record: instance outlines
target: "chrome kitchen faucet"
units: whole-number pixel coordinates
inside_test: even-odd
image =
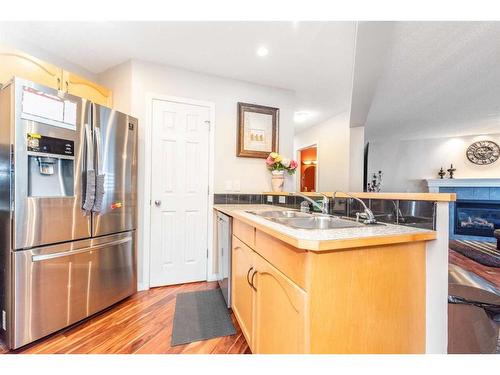
[[[356,220],[359,221],[359,218],[365,219],[363,221],[364,224],[373,224],[377,223],[377,222],[373,213],[366,205],[362,200],[350,194],[345,192],[339,191],[335,191],[333,194],[333,200],[335,200],[336,194],[340,192],[357,201],[363,206],[364,212],[362,213],[356,213]]]

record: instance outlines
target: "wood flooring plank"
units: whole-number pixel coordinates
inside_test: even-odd
[[[248,347],[248,345],[245,338],[243,334],[242,334],[237,337],[237,338],[233,344],[229,349],[226,354],[244,354],[246,350]]]
[[[140,313],[117,321],[118,329],[114,331],[112,337],[108,337],[94,348],[85,347],[78,349],[80,353],[87,352],[96,354],[115,353],[125,353],[135,351],[129,347],[136,345],[138,347],[142,346],[141,342],[135,342],[134,338],[139,339],[146,334],[148,330],[153,329],[158,325],[153,322],[158,318],[160,322],[174,314],[175,298],[177,292],[195,291],[203,287],[197,284],[187,284],[182,288],[176,289],[176,293],[171,293],[140,311]],[[129,332],[129,330],[121,329],[123,325],[128,327],[130,323],[137,327],[133,332]],[[168,310],[161,309],[164,307],[168,308]]]
[[[23,352],[32,353],[65,353],[80,352],[77,349],[87,341],[93,341],[95,343],[99,338],[99,333],[103,331],[103,327],[106,327],[105,333],[110,333],[110,327],[116,324],[120,321],[120,317],[135,316],[134,313],[140,313],[147,309],[150,305],[169,297],[173,293],[172,299],[174,300],[176,288],[170,288],[162,293],[151,291],[140,292],[109,309],[86,321],[61,331],[56,337],[44,340],[45,345],[41,347],[38,345],[28,348]],[[68,347],[66,338],[76,343],[74,348]]]
[[[147,291],[141,291],[106,310],[80,323],[53,334],[50,336],[15,351],[9,351],[0,341],[0,354],[10,353],[17,354],[56,354],[71,353],[76,354],[93,353],[98,354],[113,353],[168,354],[183,353],[205,354],[243,353],[249,348],[233,315],[232,319],[237,331],[235,335],[217,338],[171,347],[170,345],[175,309],[176,294],[181,293],[217,288],[218,284],[214,282],[198,282],[193,283],[154,288]]]
[[[231,348],[234,343],[238,338],[238,336],[242,334],[241,330],[238,324],[234,315],[235,314],[231,314],[231,318],[234,326],[236,330],[236,334],[234,335],[229,336],[221,337],[216,347],[212,350],[211,354],[226,354]]]

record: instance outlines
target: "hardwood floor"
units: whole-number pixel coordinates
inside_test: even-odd
[[[218,283],[199,282],[195,283],[156,288],[140,292],[105,311],[79,324],[68,328],[20,349],[16,351],[9,351],[0,343],[0,353],[59,354],[67,353],[80,354],[88,353],[99,354],[128,354],[135,353],[150,354],[173,353],[214,354],[237,354],[250,353],[248,345],[233,314],[232,317],[234,325],[237,331],[235,335],[196,342],[171,348],[170,344],[175,305],[175,298],[177,293],[216,288]]]

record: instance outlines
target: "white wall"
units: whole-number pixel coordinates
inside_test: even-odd
[[[382,191],[398,192],[426,192],[427,188],[424,179],[438,178],[437,174],[441,165],[446,171],[452,163],[457,170],[455,174],[456,178],[476,178],[498,177],[500,173],[500,160],[490,165],[481,166],[471,163],[466,156],[466,151],[469,145],[478,140],[493,140],[500,145],[500,134],[440,138],[396,141],[390,140],[378,140],[370,142],[369,151],[369,174],[382,169],[383,174]]]
[[[145,127],[149,125],[145,124],[146,108],[145,97],[147,93],[153,93],[214,102],[216,109],[215,140],[215,192],[225,192],[225,181],[238,181],[242,192],[260,192],[269,190],[271,186],[269,172],[265,169],[264,159],[242,158],[236,157],[237,117],[237,102],[245,102],[280,108],[279,152],[291,156],[293,145],[293,109],[295,94],[291,91],[267,87],[230,79],[209,75],[138,61],[132,61],[132,83],[133,87],[132,104],[132,112]],[[292,184],[289,179],[288,185]]]
[[[365,134],[365,128],[360,126],[358,127],[350,127],[350,138],[349,169],[349,191],[354,192],[358,192],[363,191],[363,182],[364,160]]]
[[[113,108],[125,113],[133,115],[132,112],[132,65],[131,61],[127,61],[104,72],[99,75],[99,83],[111,89],[113,93]]]
[[[296,150],[312,144],[317,144],[318,150],[318,191],[323,191],[348,190],[350,182],[349,171],[350,143],[349,112],[345,112],[327,120],[327,121],[306,129],[296,134],[294,138],[294,157],[298,157]]]
[[[139,159],[138,182],[139,208],[138,241],[138,271],[139,284],[147,282],[143,251],[144,241],[144,212],[145,206],[144,197],[146,178],[144,169],[145,151],[145,127],[151,126],[147,121],[147,94],[155,94],[181,97],[211,102],[215,103],[215,161],[214,192],[225,192],[226,181],[237,182],[242,192],[262,192],[271,190],[270,175],[265,166],[264,159],[236,158],[237,102],[246,102],[280,108],[279,152],[292,157],[293,145],[293,113],[295,96],[292,91],[268,87],[216,76],[197,73],[181,69],[136,60],[119,65],[100,75],[100,82],[113,89],[115,107],[131,114],[139,119]],[[285,189],[290,190],[293,186],[293,179],[289,177],[285,183]]]

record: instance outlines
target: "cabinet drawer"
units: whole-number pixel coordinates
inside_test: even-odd
[[[233,234],[244,243],[251,248],[255,248],[255,229],[254,227],[243,222],[235,219],[233,222]]]
[[[299,286],[304,289],[307,289],[307,277],[308,262],[310,262],[309,252],[298,249],[267,234],[257,229],[255,237],[255,251],[261,255],[265,259]]]

